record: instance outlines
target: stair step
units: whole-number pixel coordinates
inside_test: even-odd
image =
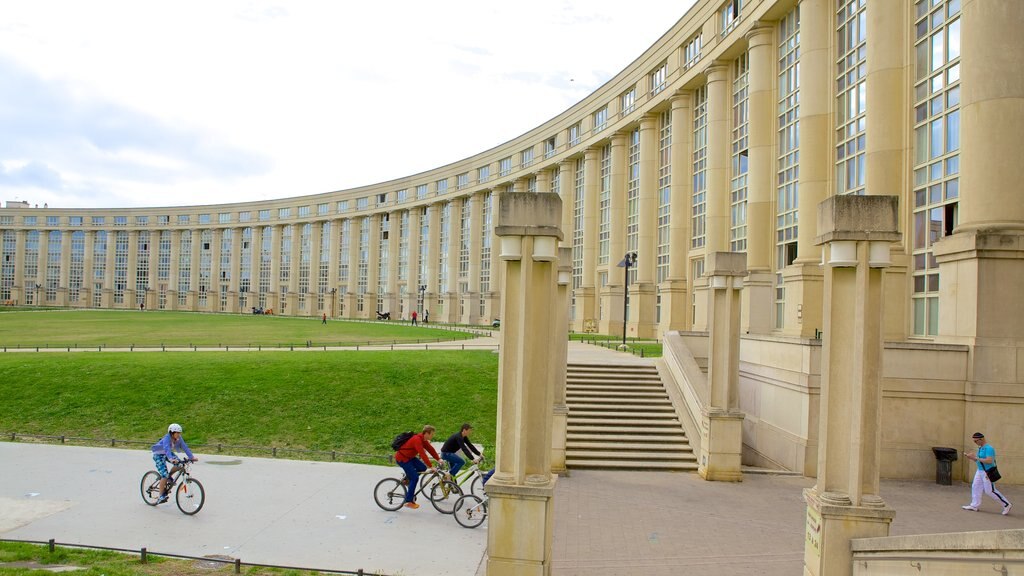
[[[650,396],[628,398],[616,397],[608,397],[600,395],[594,395],[578,394],[573,396],[578,400],[573,403],[573,407],[585,405],[623,405],[652,406],[671,405],[667,398],[662,398]]]
[[[674,426],[679,428],[681,425],[677,417],[673,414],[669,416],[652,416],[648,418],[637,418],[635,414],[610,414],[615,418],[603,417],[586,417],[574,416],[571,409],[567,420],[569,425],[623,425],[661,427],[669,427]]]
[[[641,454],[634,452],[610,450],[606,446],[604,450],[590,450],[582,451],[569,449],[567,446],[566,458],[585,459],[605,459],[615,461],[629,460],[662,461],[676,460],[681,461],[696,461],[696,456],[691,452],[677,451],[652,454],[645,453]]]
[[[692,472],[698,470],[697,462],[657,462],[644,460],[626,461],[617,461],[597,460],[593,461],[576,459],[566,457],[566,466],[571,469],[610,470],[646,470],[669,471],[679,471]]]
[[[617,404],[574,404],[571,410],[571,414],[577,416],[603,416],[612,417],[616,414],[642,415],[649,414],[653,417],[665,417],[667,414],[675,418],[676,414],[671,404],[657,405],[634,405],[636,406]]]
[[[684,442],[688,444],[688,441],[681,429],[677,434],[634,434],[626,433],[613,435],[606,433],[580,432],[569,432],[567,435],[567,442],[571,443],[578,442],[588,442],[592,441],[605,442],[612,438],[616,441],[625,444],[631,443],[644,444],[679,443]]]
[[[685,433],[681,427],[677,427],[653,428],[645,426],[630,426],[612,425],[604,426],[582,425],[571,425],[567,427],[567,437],[571,438],[579,434],[586,434],[607,436],[614,435],[646,435],[653,438],[685,438]]]
[[[673,442],[662,441],[640,442],[626,442],[614,440],[610,438],[603,442],[597,441],[587,441],[569,440],[566,447],[567,451],[576,451],[605,450],[612,448],[616,450],[642,452],[661,451],[675,453],[692,453],[692,449],[687,441],[682,440]]]

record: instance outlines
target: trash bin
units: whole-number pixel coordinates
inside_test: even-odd
[[[952,463],[958,459],[958,449],[947,447],[933,447],[932,450],[936,459],[936,483],[940,485],[952,485]]]

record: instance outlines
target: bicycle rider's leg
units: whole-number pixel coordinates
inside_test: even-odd
[[[398,464],[404,471],[409,481],[407,488],[407,492],[405,502],[414,502],[418,480],[420,473],[426,471],[427,467],[418,458],[414,458],[405,462],[399,462]]]
[[[489,471],[484,475],[482,481],[482,483],[484,486],[494,473],[496,469],[492,469]]]
[[[465,463],[465,460],[455,453],[445,452],[441,452],[442,459],[446,461],[450,466],[449,472],[451,476],[455,477]]]
[[[159,486],[160,496],[163,496],[166,488],[166,485],[169,474],[165,462],[165,456],[162,454],[153,454],[154,465],[161,478],[159,482]]]

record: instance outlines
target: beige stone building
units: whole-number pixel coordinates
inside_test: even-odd
[[[1024,477],[1020,446],[1024,373],[1024,198],[1018,137],[1024,133],[1024,77],[1016,72],[1024,58],[1024,2],[997,0],[701,0],[633,63],[577,105],[503,145],[434,170],[357,189],[250,203],[164,208],[39,209],[10,203],[0,211],[0,303],[91,308],[138,308],[243,313],[259,307],[284,315],[371,318],[380,310],[400,319],[427,310],[431,322],[489,324],[500,308],[498,251],[493,222],[499,196],[509,191],[558,194],[562,202],[562,247],[572,249],[569,323],[573,330],[650,337],[707,330],[706,255],[723,251],[747,253],[741,300],[740,391],[745,461],[816,474],[823,275],[814,217],[819,202],[834,194],[897,195],[901,236],[885,267],[882,476],[923,478],[935,473],[931,446],[967,446],[970,432],[983,429],[998,447],[1009,479]],[[636,264],[630,268],[628,319],[623,327],[624,254],[636,252]]]

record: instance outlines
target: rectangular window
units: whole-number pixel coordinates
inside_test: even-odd
[[[114,219],[114,226],[127,226],[128,222],[128,220],[126,216],[115,216]]]
[[[798,215],[799,135],[799,6],[788,13],[778,24],[778,69],[777,136],[775,240],[775,270],[781,270],[793,263],[797,254]],[[782,274],[778,272],[775,277],[775,329],[784,329],[785,313],[785,289]]]
[[[667,75],[667,63],[663,63],[649,75],[650,85],[650,91],[652,96],[662,91],[666,87]]]
[[[520,166],[523,168],[529,167],[533,163],[534,153],[533,147],[522,150],[520,154]]]
[[[429,193],[429,188],[427,184],[416,185],[416,199],[423,199],[427,197]]]
[[[291,217],[291,208],[278,208],[278,219],[287,219]]]
[[[396,191],[395,196],[396,194],[396,202],[405,202],[408,198],[408,189],[403,189]]]
[[[658,181],[658,192],[656,276],[656,282],[661,283],[668,279],[670,258],[670,244],[671,206],[672,138],[671,125],[672,121],[671,110],[667,110],[659,115]],[[681,246],[678,250],[685,250]]]
[[[747,247],[747,186],[749,165],[748,134],[748,80],[749,62],[747,53],[742,53],[733,64],[732,103],[731,164],[730,177],[730,250],[736,252],[745,252]]]
[[[135,216],[135,226],[148,226],[149,220],[149,216]]]
[[[388,200],[388,196],[387,193],[381,193],[376,195],[376,206],[382,206],[386,204]]]
[[[307,217],[311,215],[311,206],[307,205],[299,206],[297,212],[298,217],[302,218]]]
[[[258,212],[258,217],[259,221],[269,221],[271,218],[271,212],[269,209],[265,209]]]
[[[367,197],[356,198],[356,204],[355,206],[356,210],[366,210],[369,206],[369,198]]]
[[[581,124],[579,122],[568,128],[568,143],[570,147],[578,145],[580,141],[582,134]]]
[[[599,218],[598,235],[598,265],[608,264],[610,247],[610,211],[611,189],[611,147],[609,143],[601,147],[600,170],[600,188],[598,194],[598,214]]]
[[[699,248],[705,245],[707,173],[707,86],[705,85],[694,91],[693,102],[692,180],[691,228],[691,248]]]
[[[101,226],[105,225],[105,217],[101,216],[94,216],[90,219],[92,226]],[[25,224],[27,225],[28,223],[26,220]],[[180,223],[180,216],[179,221]],[[186,221],[187,224],[187,218]]]
[[[736,28],[739,22],[741,7],[741,0],[728,0],[723,6],[720,12],[721,18],[721,35],[724,36]],[[861,0],[861,5],[865,3]],[[852,0],[855,2],[859,0]]]
[[[684,69],[688,69],[697,64],[701,57],[702,41],[702,35],[699,33],[685,44],[683,51],[684,65]]]
[[[865,128],[866,104],[866,9],[864,0],[837,0],[836,93],[836,194],[865,194],[866,144]]]
[[[218,223],[224,224],[226,223],[230,223],[231,221],[231,213],[219,213],[218,216]]]
[[[626,169],[626,252],[634,252],[638,251],[639,227],[640,164],[640,131],[638,127],[628,133]],[[633,284],[636,280],[639,263],[629,270],[630,280]]]
[[[607,127],[608,117],[608,107],[605,106],[592,114],[593,125],[593,132],[596,133],[602,131]]]
[[[79,216],[70,216],[69,219],[69,226],[79,227],[83,225],[83,217]],[[13,223],[13,217],[7,217],[11,219],[11,223]],[[0,222],[1,225],[4,222]]]
[[[435,185],[436,187],[436,195],[445,195],[448,191],[448,179],[441,179],[436,181]]]
[[[157,221],[158,225],[169,225],[170,223],[170,216],[168,215],[161,215],[157,217]]]
[[[342,213],[348,211],[349,207],[349,201],[347,200],[337,201],[336,209],[336,213]]]
[[[198,219],[198,223],[201,224],[210,224],[211,222],[211,218],[210,214],[200,214]]]
[[[620,117],[624,117],[634,111],[635,107],[636,91],[635,87],[633,87],[621,94],[619,99],[620,103]]]
[[[489,181],[490,169],[490,165],[486,166],[483,166],[477,169],[478,179],[478,183],[484,183]]]
[[[246,223],[251,221],[251,211],[242,211],[238,213],[238,221],[241,223]]]
[[[556,139],[554,136],[549,138],[545,141],[545,150],[544,155],[545,159],[553,157],[556,153]]]
[[[190,219],[191,221],[190,215],[186,214],[180,214],[177,218],[178,225],[185,225],[190,224]],[[95,223],[95,217],[94,220]]]
[[[499,160],[499,176],[503,177],[509,175],[512,169],[512,157],[507,157]]]
[[[329,203],[319,203],[317,206],[317,215],[327,215],[329,212]]]
[[[469,173],[458,174],[456,178],[456,190],[462,190],[470,186],[470,182]]]

